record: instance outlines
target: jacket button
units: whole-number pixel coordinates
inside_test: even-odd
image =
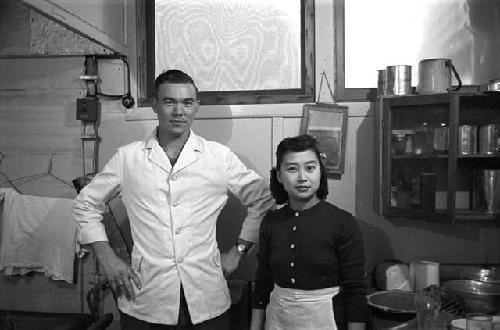
[[[290,282],[293,284],[295,284],[295,279],[293,278],[291,278]]]
[[[295,245],[295,244],[292,243],[290,246],[291,249],[294,249]]]
[[[173,204],[173,207],[177,207],[181,204],[177,202]]]
[[[177,260],[178,263],[182,263],[183,262],[183,258],[181,257],[180,256]]]
[[[176,181],[177,180],[177,176],[176,175],[172,175],[171,178],[172,181]]]
[[[176,233],[177,235],[181,233],[181,229],[176,229],[175,231],[175,235]]]

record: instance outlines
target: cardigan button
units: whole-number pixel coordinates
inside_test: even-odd
[[[290,282],[293,284],[295,284],[295,279],[293,278],[291,278]]]
[[[298,217],[299,216],[299,212],[295,212],[295,216]]]

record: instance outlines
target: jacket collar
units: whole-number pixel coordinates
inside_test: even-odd
[[[190,129],[190,134],[187,141],[186,141],[172,172],[177,172],[196,161],[203,149],[202,139],[191,130]],[[159,143],[158,136],[158,128],[157,126],[145,142],[145,149],[149,149],[149,159],[164,170],[170,172],[172,168],[169,160]]]

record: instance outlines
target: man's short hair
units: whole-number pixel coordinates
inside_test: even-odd
[[[177,69],[168,70],[163,72],[156,77],[155,82],[155,97],[156,97],[158,90],[161,85],[166,83],[177,84],[192,84],[195,89],[197,96],[198,92],[198,89],[193,79],[189,75],[182,71]]]

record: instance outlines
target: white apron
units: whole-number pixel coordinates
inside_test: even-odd
[[[266,330],[327,330],[337,329],[334,317],[332,298],[339,292],[339,287],[328,288],[313,290],[306,290],[283,288],[275,285],[270,297],[270,301],[266,310]]]

